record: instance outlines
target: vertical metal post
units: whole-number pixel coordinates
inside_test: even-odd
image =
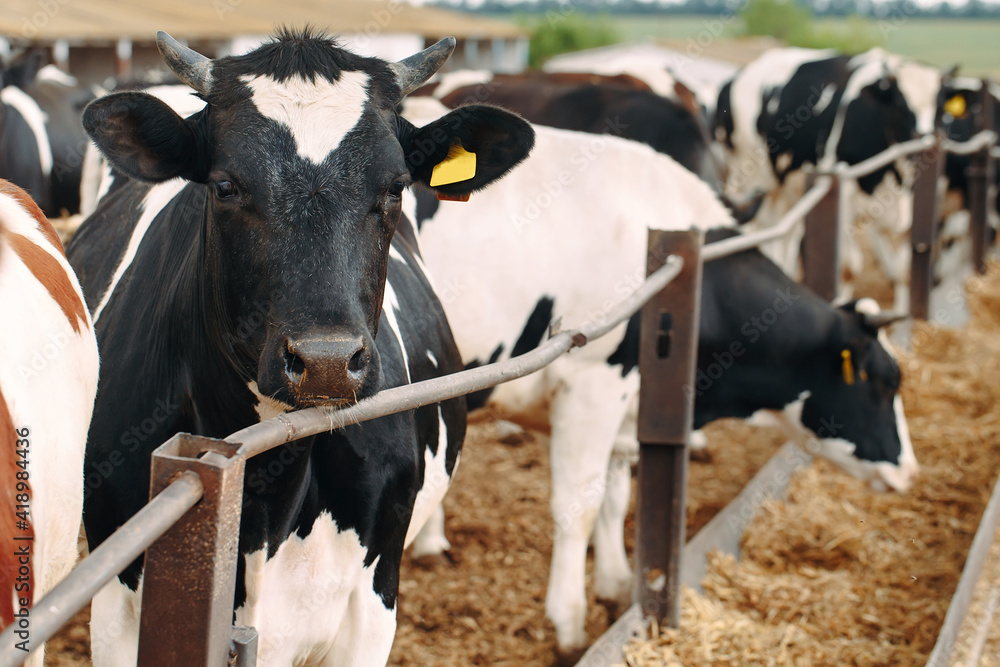
[[[644,614],[675,627],[679,626],[681,611],[680,584],[680,557],[685,541],[687,470],[687,440],[693,421],[694,389],[700,310],[702,267],[700,256],[704,233],[696,230],[669,232],[650,230],[647,272],[660,268],[669,254],[680,255],[685,263],[682,272],[661,292],[644,306],[641,316],[639,365],[641,380],[638,419],[638,437],[640,444],[640,460],[638,469],[636,598]]]
[[[977,273],[984,273],[986,268],[985,257],[988,241],[987,228],[988,212],[990,207],[989,196],[990,186],[993,182],[995,165],[990,156],[990,148],[974,153],[968,168],[967,177],[969,192],[970,231],[972,242],[972,260]],[[990,82],[984,78],[979,94],[975,113],[979,120],[976,131],[996,129],[993,126],[994,105],[990,90]]]
[[[938,181],[943,171],[945,163],[945,153],[941,150],[940,136],[933,147],[915,156],[913,162],[916,173],[913,190],[913,204],[911,230],[910,315],[915,318],[927,320],[929,316],[929,302],[933,281],[932,250],[934,246],[936,221],[938,208]]]
[[[840,270],[839,261],[839,180],[834,177],[830,190],[806,216],[802,248],[803,283],[813,291],[826,300],[831,301],[837,297],[839,289]]]
[[[228,667],[255,667],[257,662],[258,640],[258,634],[254,628],[242,626],[233,627]]]
[[[144,568],[138,663],[144,667],[218,667],[226,664],[230,654],[239,529],[242,506],[244,458],[233,458],[240,445],[181,433],[175,436],[153,452],[150,496],[154,496],[181,472],[190,470],[198,474],[204,486],[204,494],[200,502],[191,509],[165,534],[147,550]]]

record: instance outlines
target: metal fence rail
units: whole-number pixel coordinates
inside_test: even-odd
[[[572,348],[585,345],[589,340],[602,336],[626,320],[674,279],[685,266],[681,257],[669,256],[661,269],[654,273],[628,297],[610,310],[602,319],[588,322],[576,330],[558,333],[537,348],[520,356],[500,362],[421,382],[385,390],[348,408],[336,409],[317,407],[284,414],[246,428],[225,438],[229,442],[242,444],[238,455],[249,458],[296,439],[340,428],[349,425],[452,398],[510,381],[541,369]]]
[[[198,502],[202,494],[202,482],[195,473],[186,473],[153,499],[96,549],[31,609],[31,646],[36,647],[50,638],[108,582],[122,571]],[[16,624],[7,627],[0,636],[0,666],[16,667],[24,661],[25,654],[14,648]]]
[[[600,319],[588,322],[573,331],[556,332],[544,344],[520,357],[411,385],[388,389],[345,409],[313,408],[287,413],[240,430],[226,438],[221,444],[240,446],[231,460],[245,460],[291,441],[481,390],[536,372],[573,348],[608,333],[661,293],[685,269],[685,261],[676,254],[651,257],[650,268],[662,264],[642,285]],[[95,593],[176,524],[203,497],[203,481],[196,472],[182,472],[131,519],[76,567],[72,573],[31,609],[31,646],[40,646],[91,599]],[[817,172],[816,182],[805,194],[773,227],[727,239],[701,248],[699,240],[681,239],[677,246],[695,260],[691,275],[700,275],[700,262],[715,260],[788,235],[844,179],[854,179],[881,168],[905,156],[929,150],[941,150],[958,154],[1000,157],[996,133],[986,129],[962,144],[931,135],[899,144],[850,168],[840,163],[831,170]],[[0,667],[15,667],[23,662],[25,654],[14,648],[16,627],[10,626],[0,636]],[[686,426],[673,426],[661,444],[682,444]],[[672,491],[676,505],[678,488],[686,485],[682,476]],[[688,371],[693,367],[693,355],[689,349],[685,353]],[[697,285],[698,279],[687,278],[684,290]],[[676,594],[666,591],[672,605],[677,601]],[[659,241],[658,252],[670,244]],[[660,324],[659,336],[669,335]],[[686,297],[678,302],[690,304]]]
[[[830,190],[833,180],[831,176],[820,176],[810,190],[772,227],[711,243],[706,245],[701,254],[703,261],[710,261],[756,247],[762,244],[788,235]]]

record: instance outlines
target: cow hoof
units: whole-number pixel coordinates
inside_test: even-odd
[[[519,424],[505,420],[498,420],[495,424],[496,434],[497,440],[503,444],[514,446],[520,445],[527,441],[530,437],[528,433]]]
[[[603,606],[607,610],[608,621],[609,625],[616,620],[627,610],[629,603],[623,603],[614,599],[597,597],[597,602]]]
[[[565,649],[560,647],[556,648],[557,665],[560,667],[573,667],[581,660],[586,651],[586,647],[572,648]]]
[[[689,449],[689,460],[702,463],[710,463],[713,461],[713,457],[710,451],[706,449]]]

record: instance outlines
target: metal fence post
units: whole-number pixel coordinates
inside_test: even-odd
[[[938,181],[943,172],[946,156],[941,147],[939,135],[934,146],[914,157],[914,165],[916,173],[913,189],[913,202],[911,230],[910,314],[915,318],[927,320],[929,316],[929,305],[930,295],[933,284],[932,250],[934,246],[938,205]]]
[[[990,206],[989,191],[994,179],[995,162],[990,155],[990,146],[972,155],[967,175],[969,194],[970,232],[972,240],[973,265],[978,273],[986,272],[985,255],[988,248],[987,223]],[[976,131],[993,130],[994,103],[990,91],[990,80],[983,79],[975,112],[980,120]]]
[[[839,256],[839,178],[834,178],[829,191],[806,216],[802,249],[803,283],[818,295],[828,301],[834,300],[838,296],[840,275]]]
[[[641,379],[638,420],[638,439],[640,443],[640,460],[638,469],[636,598],[644,614],[675,627],[679,626],[681,611],[680,586],[680,556],[685,540],[687,469],[687,437],[692,426],[702,271],[700,255],[704,234],[698,230],[669,232],[650,230],[647,269],[649,273],[659,268],[670,253],[681,256],[685,263],[682,272],[663,290],[643,307],[641,318],[639,364]]]
[[[258,634],[254,628],[242,626],[237,626],[233,628],[231,640],[229,667],[255,667],[257,662],[258,640]]]
[[[138,665],[145,667],[219,667],[227,664],[233,632],[233,607],[245,460],[241,457],[232,458],[239,446],[225,441],[183,434],[176,435],[154,451],[152,459],[151,498],[181,472],[190,470],[198,474],[204,486],[203,498],[147,550],[143,576]]]

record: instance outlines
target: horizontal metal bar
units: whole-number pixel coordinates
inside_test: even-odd
[[[980,151],[986,148],[991,147],[997,142],[998,136],[996,132],[991,130],[983,130],[963,142],[958,142],[947,139],[942,140],[942,147],[946,152],[958,155],[969,155]]]
[[[663,267],[648,277],[645,282],[628,297],[611,309],[600,319],[592,320],[576,330],[559,333],[537,348],[523,355],[497,363],[421,382],[385,390],[352,406],[343,409],[316,407],[283,414],[243,429],[225,438],[229,442],[242,444],[237,455],[249,458],[294,440],[478,391],[530,374],[544,367],[573,347],[585,345],[587,341],[603,335],[630,317],[647,301],[665,287],[683,269],[683,259],[671,254]]]
[[[756,247],[766,242],[785,236],[797,225],[801,223],[805,215],[809,213],[829,191],[832,185],[832,176],[820,176],[812,187],[774,226],[770,228],[733,237],[705,245],[702,251],[703,262],[711,261],[752,248]]]
[[[933,135],[926,135],[919,138],[897,144],[870,158],[849,167],[838,164],[836,174],[841,178],[855,179],[873,172],[889,164],[902,157],[923,151],[934,146],[937,141],[937,137]]]
[[[203,490],[202,482],[196,473],[190,472],[181,475],[130,519],[80,563],[73,571],[30,609],[30,646],[36,648],[49,639],[75,614],[86,605],[101,588],[141,554],[200,500]],[[15,648],[17,628],[15,624],[6,628],[0,636],[0,667],[16,667],[25,661],[25,653]]]

